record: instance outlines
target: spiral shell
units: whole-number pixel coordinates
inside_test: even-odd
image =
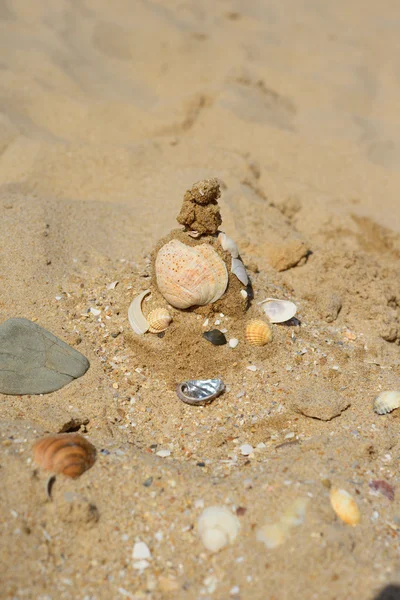
[[[227,545],[234,542],[238,534],[240,527],[239,521],[235,515],[230,512],[226,507],[212,506],[204,510],[198,521],[198,530],[199,536],[206,548],[212,552],[217,552]]]
[[[257,346],[263,346],[272,341],[272,330],[269,324],[261,320],[256,319],[251,321],[247,324],[245,336],[248,343]]]
[[[93,466],[96,456],[96,450],[94,446],[81,435],[73,433],[64,433],[45,436],[37,441],[33,447],[33,457],[35,462],[45,470],[58,474],[62,474],[72,478],[76,478]]]
[[[332,488],[330,495],[330,499],[331,505],[337,516],[345,523],[352,526],[357,525],[360,521],[360,511],[353,497],[346,491],[342,489]]]
[[[179,309],[184,309],[193,306],[202,306],[216,302],[224,293],[228,283],[228,273],[224,262],[210,244],[201,244],[194,247],[188,246],[177,240],[171,240],[159,250],[155,263],[156,276],[158,288],[166,300],[173,306]]]
[[[172,320],[172,318],[167,309],[163,308],[156,308],[147,315],[147,319],[149,324],[149,331],[152,333],[159,333],[166,330],[170,324]]]

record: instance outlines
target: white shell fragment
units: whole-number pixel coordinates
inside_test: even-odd
[[[198,523],[198,530],[199,536],[205,547],[212,552],[217,552],[229,544],[234,542],[238,534],[240,527],[239,519],[224,507],[214,506],[205,509],[199,518]]]
[[[229,347],[233,349],[237,347],[239,343],[239,340],[236,338],[231,338],[228,343]]]
[[[151,554],[149,549],[146,543],[141,541],[135,543],[133,548],[132,555],[133,560],[144,560],[151,559]]]
[[[236,258],[232,258],[231,265],[231,271],[239,280],[243,285],[247,286],[249,281],[247,273],[245,267],[243,263],[240,259]]]
[[[222,232],[218,235],[218,239],[223,249],[224,250],[230,253],[232,258],[238,258],[239,254],[238,248],[235,242],[230,238],[223,232]]]
[[[396,409],[400,407],[400,391],[384,391],[379,394],[374,400],[373,407],[375,412],[380,415],[389,413]]]
[[[140,335],[146,333],[149,328],[149,324],[147,320],[143,315],[141,307],[142,301],[145,296],[150,293],[150,290],[145,290],[137,296],[135,298],[130,305],[128,311],[128,316],[129,322],[134,332]]]
[[[296,315],[297,309],[296,305],[292,302],[287,300],[281,300],[272,298],[268,298],[260,303],[264,312],[268,318],[271,323],[282,323],[287,321],[291,319]]]

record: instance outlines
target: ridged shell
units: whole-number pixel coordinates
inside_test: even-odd
[[[375,412],[380,415],[389,413],[396,409],[400,407],[400,391],[383,391],[375,398],[373,406]]]
[[[155,263],[156,276],[158,288],[166,300],[173,306],[180,309],[210,304],[218,300],[225,292],[228,282],[228,273],[224,262],[209,244],[203,244],[192,247],[186,245],[177,240],[171,240],[159,250]]]
[[[261,320],[252,320],[247,324],[245,336],[247,342],[253,345],[258,346],[263,346],[272,341],[272,330],[269,324]]]
[[[342,489],[332,488],[330,495],[330,499],[331,505],[337,516],[345,523],[352,526],[357,525],[360,521],[360,511],[353,497],[346,491]]]
[[[152,333],[159,333],[166,330],[170,324],[172,320],[172,318],[167,309],[163,308],[156,308],[147,315],[147,319],[149,323],[149,331]]]
[[[65,433],[46,436],[36,441],[33,447],[33,457],[35,462],[45,470],[53,473],[65,475],[72,478],[76,478],[93,466],[96,456],[96,450],[94,446],[81,435],[73,433]]]

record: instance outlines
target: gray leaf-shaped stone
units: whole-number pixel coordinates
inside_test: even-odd
[[[86,357],[42,327],[24,318],[11,318],[0,325],[0,393],[13,395],[30,394],[45,394],[59,389],[85,373],[90,365]]]

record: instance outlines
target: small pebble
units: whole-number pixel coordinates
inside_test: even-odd
[[[149,549],[146,543],[141,541],[135,543],[133,548],[132,555],[133,560],[139,560],[137,561],[151,559],[151,554]]]
[[[248,296],[248,294],[246,290],[241,290],[240,293],[242,297],[246,299]]]
[[[238,346],[239,342],[239,340],[235,338],[231,338],[229,341],[229,347],[232,348],[236,348]]]
[[[254,450],[252,446],[249,444],[242,444],[244,445],[240,446],[241,453],[243,456],[247,456],[251,454]]]
[[[250,365],[246,367],[248,370],[253,372],[257,371],[257,367],[254,365]]]
[[[165,449],[161,449],[155,454],[158,456],[164,458],[170,456],[171,454],[170,450]]]
[[[227,341],[225,335],[220,331],[216,329],[214,329],[203,333],[203,337],[214,345],[223,345],[227,343]]]
[[[91,307],[90,310],[91,314],[93,314],[95,316],[99,316],[101,314],[101,310],[99,310],[95,308]]]

